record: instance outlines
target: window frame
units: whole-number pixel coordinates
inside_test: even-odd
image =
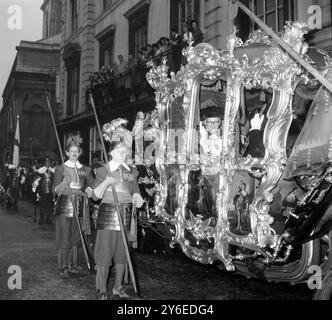
[[[98,38],[99,46],[99,68],[103,67],[104,65],[111,68],[111,65],[114,60],[114,32],[113,30],[109,32],[104,36],[99,39]],[[109,62],[109,66],[106,64],[105,57],[105,53],[107,49],[111,49],[111,53],[109,57],[110,61]]]
[[[107,11],[111,8],[114,3],[114,0],[102,0],[102,10],[103,12]]]
[[[80,58],[75,58],[77,59],[73,59],[67,67],[67,105],[66,112],[67,116],[72,116],[78,113],[79,111],[80,89],[80,71],[81,67]],[[73,99],[76,97],[76,100]],[[76,80],[74,77],[76,76]],[[76,81],[77,83],[74,82]],[[76,74],[75,73],[76,70]]]
[[[200,16],[200,12],[201,8],[200,5],[200,1],[198,0],[171,0],[170,10],[170,14],[171,28],[176,28],[181,35],[182,31],[182,26],[183,22],[190,22],[191,20],[195,20],[197,21],[199,26],[201,25]],[[191,3],[191,11],[189,14],[188,9],[188,2],[190,1]],[[184,4],[184,21],[183,18],[182,7]]]
[[[266,2],[269,0],[249,0],[249,9],[259,18],[266,24],[274,30],[277,34],[281,34],[283,32],[285,23],[289,20],[293,20],[294,16],[294,5],[291,1],[287,0],[283,0],[283,5],[278,4],[279,0],[274,0],[275,2],[274,8],[266,11]],[[274,28],[267,24],[267,16],[275,12],[275,23]],[[261,14],[257,14],[256,1],[262,1],[263,5],[263,10]],[[283,9],[283,21],[280,31],[279,28],[279,10]],[[250,21],[250,26],[251,32],[260,28],[252,21]]]
[[[129,18],[129,54],[134,55],[132,56],[137,57],[141,46],[146,46],[148,42],[148,20],[149,12],[148,8],[145,10],[143,10],[134,15]],[[145,38],[142,43],[136,41],[136,34],[137,36],[139,30],[145,28]]]
[[[70,20],[71,32],[72,34],[76,32],[78,29],[78,0],[70,0],[69,4],[70,6]]]

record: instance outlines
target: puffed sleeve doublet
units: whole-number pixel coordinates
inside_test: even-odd
[[[136,169],[132,169],[129,171],[123,167],[119,168],[112,172],[104,166],[97,169],[96,172],[95,187],[97,187],[109,176],[113,177],[118,181],[115,185],[115,189],[117,193],[118,199],[120,203],[131,203],[133,194],[140,193],[139,189],[138,180],[137,182],[138,173]],[[102,203],[114,203],[113,195],[112,190],[110,185],[106,190],[104,194],[102,199]]]

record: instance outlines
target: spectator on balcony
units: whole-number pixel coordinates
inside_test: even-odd
[[[187,24],[188,23],[184,23],[182,28],[183,34],[183,40],[182,38],[183,47],[186,48],[188,47],[190,42],[193,41],[193,36],[192,32],[189,31],[189,28]]]
[[[153,52],[153,56],[156,56],[158,49],[158,45],[159,44],[156,43],[152,44]]]
[[[117,69],[117,73],[120,74],[126,72],[128,69],[128,64],[124,59],[123,55],[119,54],[121,55],[118,55],[118,59],[119,61]]]
[[[157,43],[158,48],[155,55],[156,58],[160,58],[164,51],[163,43],[162,41],[162,37]]]
[[[137,65],[138,62],[136,58],[133,58],[135,57],[131,54],[129,54],[128,57],[128,70],[134,69]]]
[[[162,50],[162,57],[164,57],[168,60],[167,61],[169,68],[170,71],[173,71],[174,67],[173,66],[173,62],[172,51],[171,53],[172,46],[170,42],[170,39],[166,37],[163,37],[162,40],[161,39],[163,45]]]
[[[117,67],[118,69],[117,63],[114,61],[112,61],[110,66],[111,70],[111,77],[114,77],[117,72]]]
[[[166,37],[164,37],[162,43],[163,41],[163,46],[166,53],[168,53],[169,50],[171,50],[172,44],[171,46],[170,39]]]
[[[146,60],[145,62],[145,57],[146,47],[141,47],[141,48],[138,55],[138,65],[142,65],[145,64]]]
[[[182,60],[182,36],[179,34],[177,29],[173,28],[171,31],[171,38],[170,43],[172,46],[172,53],[173,69],[172,71],[176,72],[180,69]]]
[[[140,64],[144,65],[145,66],[147,62],[153,59],[153,50],[151,45],[147,45],[146,47],[142,47],[140,51],[140,56],[139,60]]]
[[[128,71],[129,71],[128,76],[126,82],[126,88],[131,89],[133,89],[133,87],[135,84],[135,69],[137,65],[137,60],[132,56],[134,55],[129,54],[128,57],[128,65],[127,63]]]
[[[203,41],[203,34],[200,29],[196,20],[192,20],[191,23],[192,32],[193,38],[193,42],[194,40],[193,46],[195,46]]]
[[[154,55],[154,51],[152,45],[150,44],[149,43],[146,47],[146,59],[148,59],[148,61],[152,59],[153,59]]]
[[[133,79],[134,92],[138,92],[140,88],[141,88],[147,84],[146,78],[147,66],[146,67],[147,62],[151,60],[150,56],[146,47],[142,47],[139,52],[139,55],[137,61],[137,66],[133,75]]]
[[[182,42],[182,38],[180,34],[179,34],[177,29],[176,28],[172,28],[171,33],[171,37],[170,42],[174,49],[174,46],[180,46],[181,48]]]
[[[128,69],[128,64],[124,59],[123,55],[121,54],[117,56],[119,61],[117,65],[116,75],[117,75],[116,83],[116,87],[120,89],[125,89],[126,85],[126,78],[124,74]]]
[[[183,32],[182,45],[185,50],[193,40],[193,36],[189,29],[188,25],[185,23],[184,23],[182,28]],[[185,65],[187,64],[187,60],[185,56],[182,56],[182,64]]]

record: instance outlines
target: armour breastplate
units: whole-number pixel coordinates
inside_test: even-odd
[[[47,194],[51,193],[51,177],[50,173],[47,173],[45,172],[42,177],[41,181],[41,185],[42,191],[43,193]]]

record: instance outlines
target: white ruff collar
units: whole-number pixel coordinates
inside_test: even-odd
[[[75,163],[69,160],[68,160],[64,163],[67,167],[71,168],[75,168],[75,166],[79,169],[80,169],[84,166],[78,161]]]
[[[109,166],[111,171],[112,172],[116,171],[119,167],[120,166],[116,161],[112,160],[109,162]],[[126,163],[123,163],[122,166],[129,171],[130,171],[130,169]]]

